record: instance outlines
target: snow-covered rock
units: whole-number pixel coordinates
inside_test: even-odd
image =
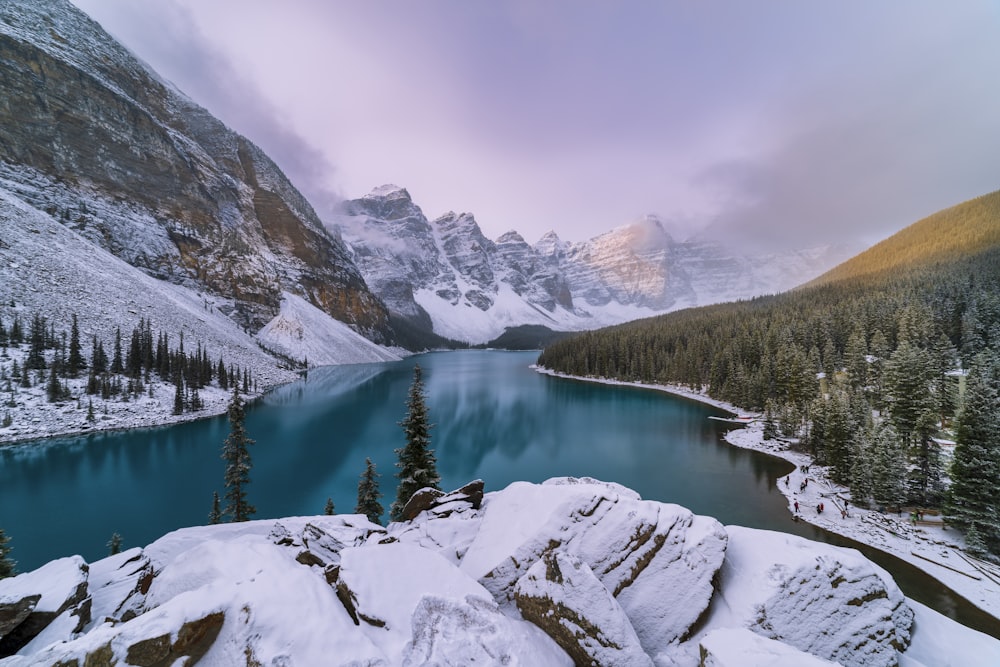
[[[621,486],[587,479],[557,478],[540,485],[515,483],[485,503],[482,524],[462,563],[462,568],[479,579],[501,605],[513,603],[516,582],[548,553],[558,550],[583,560],[626,612],[647,654],[654,655],[687,634],[693,624],[707,610],[712,594],[712,581],[722,563],[728,539],[721,525],[713,519],[693,515],[689,510],[675,505],[642,500],[632,491]]]
[[[896,665],[898,651],[904,650],[910,641],[913,612],[889,574],[854,550],[822,545],[788,534],[728,526],[729,544],[720,576],[719,613],[727,617],[726,623],[746,627],[763,636],[778,640],[816,656],[837,662],[847,667],[875,667]]]
[[[726,628],[712,631],[699,642],[701,667],[831,667],[837,664],[803,652],[789,645],[765,637],[746,629],[738,628]]]
[[[67,639],[86,625],[91,619],[91,599],[88,594],[89,567],[81,557],[73,556],[52,561],[37,570],[6,579],[0,580],[0,601],[11,605],[17,613],[5,624],[9,626],[0,638],[0,656],[9,655],[20,651],[32,653],[39,648],[53,642]],[[15,624],[15,618],[21,619]]]
[[[445,494],[411,521],[380,527],[357,515],[297,517],[181,529],[147,545],[95,562],[89,568],[76,556],[0,583],[0,611],[26,599],[54,619],[31,641],[1,655],[0,667],[67,664],[453,665],[482,664],[533,665],[614,664],[693,667],[697,665],[778,667],[822,664],[988,667],[1000,660],[1000,641],[971,631],[917,604],[913,643],[904,654],[913,614],[888,575],[855,552],[765,531],[721,526],[675,506],[646,501],[627,488],[591,479],[558,478],[541,485],[518,483],[484,496],[476,509],[466,493]],[[82,624],[68,612],[92,601],[93,620]],[[702,603],[704,579],[715,567],[718,590]]]
[[[561,551],[551,551],[529,568],[516,584],[514,594],[518,609],[525,618],[541,628],[550,636],[579,664],[594,664],[611,667],[652,666],[652,660],[644,653],[634,629],[625,613],[605,585],[596,577],[587,564],[574,555]]]

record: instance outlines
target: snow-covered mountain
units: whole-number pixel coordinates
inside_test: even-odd
[[[226,316],[254,333],[279,314],[285,293],[295,295],[379,343],[392,339],[386,308],[369,290],[340,239],[325,229],[311,206],[266,154],[155,74],[67,0],[3,0],[0,7],[0,185],[6,190],[146,274],[225,301]]]
[[[554,330],[580,330],[613,324],[682,308],[753,297],[787,290],[812,278],[851,255],[845,247],[826,247],[763,255],[739,255],[721,244],[674,240],[657,217],[649,216],[581,243],[566,243],[550,231],[531,247],[518,232],[510,231],[494,241],[486,238],[471,214],[448,213],[430,222],[405,189],[387,184],[358,199],[345,202],[344,213],[332,223],[353,251],[353,257],[369,285],[385,301],[391,312],[430,332],[475,344],[495,339],[508,327],[539,324]]]
[[[448,495],[425,488],[404,509],[405,520],[382,527],[359,515],[301,517],[181,529],[154,542],[89,564],[74,555],[0,582],[0,666],[37,665],[443,665],[555,665],[764,667],[833,665],[875,667],[959,664],[972,667],[998,664],[1000,641],[966,628],[904,597],[889,574],[854,550],[825,545],[786,534],[729,526],[676,505],[644,500],[626,487],[590,479],[556,478],[539,485],[517,482],[500,491],[484,494],[481,480]]]

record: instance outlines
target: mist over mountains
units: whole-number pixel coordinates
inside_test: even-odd
[[[550,231],[531,246],[519,232],[510,231],[493,240],[486,239],[472,214],[450,212],[430,221],[404,188],[386,184],[363,197],[345,202],[344,215],[334,218],[332,228],[345,239],[366,282],[394,314],[419,328],[448,338],[473,343],[485,343],[501,335],[508,326],[535,325],[566,331],[589,329],[680,309],[780,292],[813,278],[853,254],[847,246],[827,246],[784,252],[741,254],[722,242],[703,239],[678,241],[653,214],[583,242],[566,242]]]

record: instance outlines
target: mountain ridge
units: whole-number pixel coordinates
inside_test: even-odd
[[[294,292],[378,342],[391,340],[387,313],[351,263],[341,240],[327,232],[309,203],[261,150],[162,80],[75,7],[63,0],[5,2],[0,12],[0,57],[5,103],[0,110],[0,173],[10,190],[23,196],[35,194],[34,205],[80,230],[87,238],[154,276],[235,299],[230,315],[243,326],[258,330],[278,313],[282,292]],[[149,241],[136,248],[135,239]],[[99,208],[99,219],[89,211]]]
[[[430,221],[404,187],[383,184],[361,198],[345,201],[342,214],[327,223],[346,241],[365,280],[386,303],[393,315],[429,332],[476,345],[497,339],[508,328],[540,325],[559,332],[589,329],[708,303],[741,299],[791,288],[845,257],[846,247],[826,247],[756,256],[741,256],[716,243],[674,240],[658,217],[652,214],[583,242],[565,242],[550,230],[531,246],[518,231],[511,230],[492,240],[486,238],[472,214],[448,212]]]
[[[861,278],[899,269],[911,269],[915,266],[937,262],[945,262],[1000,246],[1000,189],[949,207],[918,220],[863,252],[807,283],[804,287],[816,286],[849,279]]]

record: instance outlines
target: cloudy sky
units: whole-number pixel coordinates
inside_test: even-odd
[[[450,210],[472,212],[489,237],[517,228],[531,243],[551,228],[568,240],[583,240],[651,212],[677,230],[748,242],[802,246],[840,240],[871,243],[940,208],[1000,188],[1000,7],[994,0],[926,0],[811,2],[796,0],[503,1],[231,0],[72,0],[169,80],[268,152],[321,210],[337,197],[355,198],[386,182],[405,186],[430,219]]]

